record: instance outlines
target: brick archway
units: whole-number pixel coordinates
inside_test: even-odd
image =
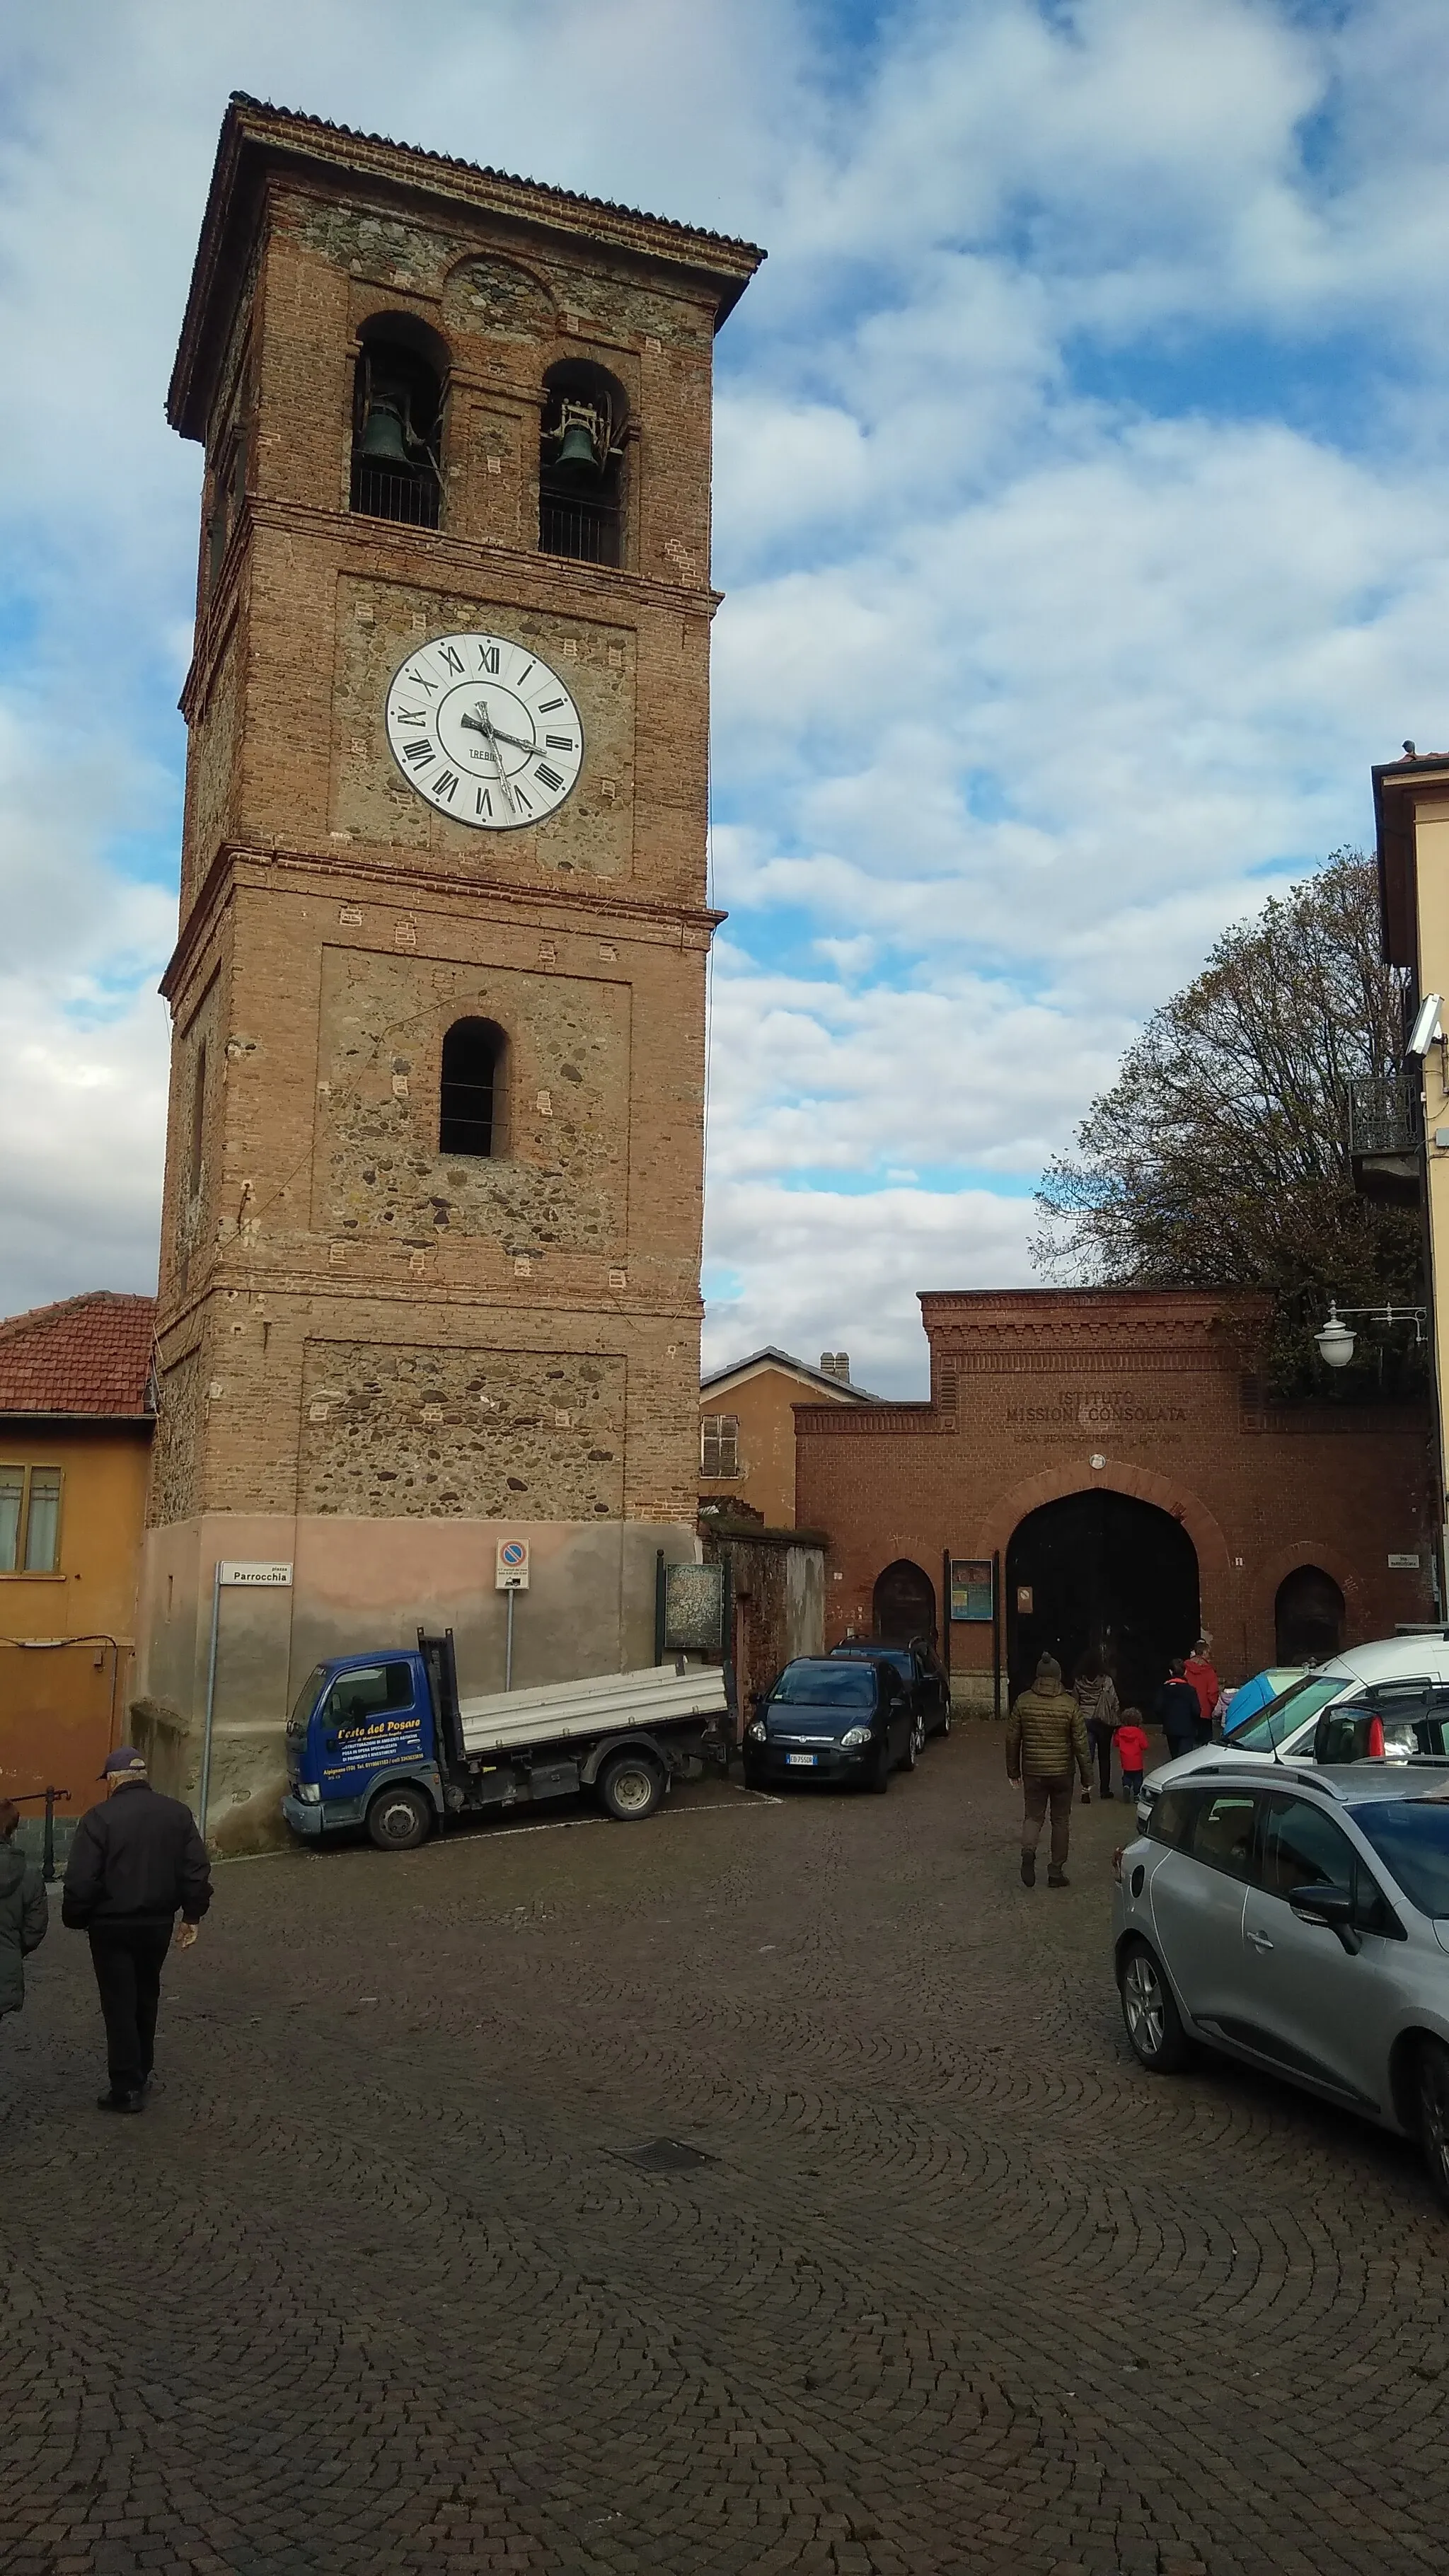
[[[1310,1538],[1292,1543],[1255,1570],[1250,1598],[1250,1612],[1254,1633],[1274,1637],[1278,1588],[1290,1574],[1306,1566],[1317,1567],[1333,1579],[1344,1597],[1347,1642],[1363,1642],[1363,1633],[1369,1624],[1365,1604],[1365,1590],[1360,1572],[1337,1550]]]
[[[1202,1618],[1208,1627],[1227,1618],[1232,1592],[1232,1566],[1228,1546],[1218,1522],[1198,1496],[1151,1469],[1110,1463],[1100,1474],[1085,1473],[1077,1466],[1042,1471],[1012,1488],[997,1504],[988,1525],[975,1542],[975,1552],[982,1557],[1000,1551],[1003,1561],[1013,1533],[1023,1518],[1043,1505],[1079,1492],[1107,1489],[1154,1505],[1180,1522],[1197,1551],[1202,1592]],[[1334,1567],[1324,1558],[1318,1560],[1343,1584]]]

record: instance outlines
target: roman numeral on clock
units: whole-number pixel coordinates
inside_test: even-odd
[[[430,741],[426,739],[413,739],[404,746],[404,757],[418,766],[429,765],[437,756]]]
[[[420,672],[409,670],[406,675],[410,684],[421,688],[430,696],[437,693],[437,684],[428,679]]]
[[[497,645],[479,646],[479,667],[496,676],[499,672],[500,662],[499,649]]]
[[[558,773],[540,761],[535,772],[537,781],[551,791],[561,787],[564,782]]]
[[[573,738],[550,735],[545,735],[546,748],[568,752],[574,749]]]
[[[493,810],[492,795],[490,789],[478,788],[476,795],[476,813],[480,816],[492,816]]]
[[[540,703],[539,712],[551,712],[564,705],[566,701],[561,697],[557,697]]]
[[[438,780],[432,783],[432,792],[435,796],[446,795],[451,801],[459,783],[459,774],[449,769],[444,769]]]
[[[399,726],[425,726],[428,720],[427,710],[407,710],[397,709],[396,714],[396,721]]]
[[[463,671],[463,662],[455,647],[449,644],[444,644],[439,648],[441,658],[445,666],[456,676],[461,676]]]

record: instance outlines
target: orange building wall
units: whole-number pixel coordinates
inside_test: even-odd
[[[801,1403],[826,1404],[850,1401],[826,1395],[822,1388],[774,1366],[765,1366],[724,1393],[704,1392],[700,1400],[700,1418],[733,1414],[739,1421],[740,1474],[734,1478],[699,1476],[701,1501],[736,1499],[761,1512],[767,1526],[785,1529],[796,1525],[796,1436],[794,1406]]]
[[[50,1785],[72,1792],[56,1813],[73,1819],[98,1798],[97,1776],[107,1751],[122,1738],[134,1650],[137,1586],[147,1481],[150,1423],[119,1429],[83,1425],[67,1428],[0,1426],[0,1462],[57,1468],[63,1473],[58,1571],[53,1575],[0,1574],[0,1795],[16,1798]],[[99,1640],[26,1648],[17,1639],[82,1640]],[[33,1802],[22,1811],[29,1817],[42,1812]]]

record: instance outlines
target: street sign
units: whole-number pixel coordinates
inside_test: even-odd
[[[497,1543],[495,1587],[499,1592],[526,1592],[530,1587],[530,1543],[527,1539],[510,1538]]]
[[[222,1587],[245,1588],[273,1588],[291,1586],[293,1578],[293,1564],[243,1561],[220,1561],[217,1570],[217,1581]]]

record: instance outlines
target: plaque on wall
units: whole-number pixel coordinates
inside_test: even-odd
[[[1016,1591],[1016,1608],[1018,1615],[1030,1615],[1033,1611],[1034,1601],[1033,1586],[1017,1586]]]
[[[950,1570],[950,1617],[953,1622],[991,1622],[994,1609],[992,1560],[952,1560]]]
[[[724,1650],[724,1567],[720,1564],[683,1563],[666,1564],[662,1569],[662,1649],[667,1653],[686,1651],[717,1653]]]

